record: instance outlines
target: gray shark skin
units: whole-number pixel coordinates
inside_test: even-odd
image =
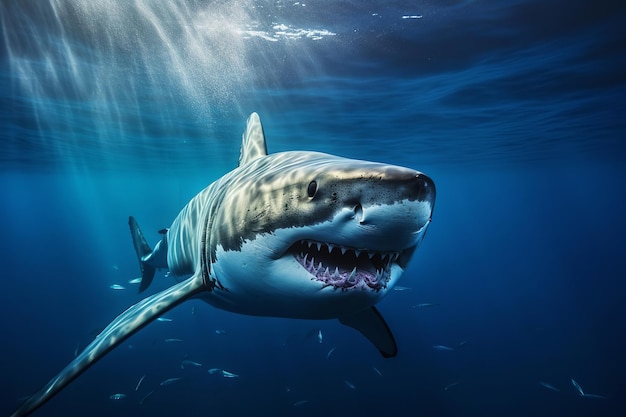
[[[396,284],[430,224],[435,200],[435,185],[426,175],[409,168],[351,159],[321,153],[296,151],[268,155],[263,129],[257,114],[253,112],[248,120],[242,143],[238,167],[204,189],[184,207],[153,249],[148,244],[135,219],[129,218],[131,234],[142,272],[141,291],[148,287],[157,268],[167,268],[180,282],[165,290],[145,298],[119,315],[80,354],[43,388],[28,399],[12,416],[25,416],[36,410],[116,346],[160,316],[190,298],[199,298],[216,307],[241,314],[309,319],[334,319],[361,332],[386,357],[396,356],[397,348],[393,335],[379,311],[374,307]]]

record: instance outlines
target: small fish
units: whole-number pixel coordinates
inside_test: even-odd
[[[161,229],[157,232],[162,235],[168,234],[167,233],[169,229],[170,228],[164,228],[162,229]]]
[[[165,386],[173,384],[181,380],[183,378],[177,377],[175,378],[170,378],[165,380],[160,383],[161,386]]]
[[[139,380],[136,386],[135,390],[136,392],[139,388],[144,379],[145,379],[146,375],[143,375]]]
[[[183,369],[187,366],[200,367],[202,366],[202,364],[198,362],[196,362],[192,360],[184,359],[181,364],[181,368]]]
[[[375,372],[381,377],[383,376],[382,374],[376,367],[372,367],[372,368],[374,371]]]
[[[353,390],[356,390],[356,386],[354,384],[347,380],[344,380],[345,385],[349,388]]]
[[[332,353],[335,351],[336,347],[334,347],[330,349],[327,354],[326,359],[329,359]]]
[[[111,395],[109,398],[112,400],[119,400],[123,399],[127,397],[127,395],[122,393],[118,393]]]
[[[210,375],[211,374],[221,373],[223,370],[219,368],[212,368],[207,371]]]
[[[240,375],[229,372],[225,370],[221,370],[222,376],[225,378],[238,378],[239,376]]]
[[[196,313],[196,307],[194,306],[192,306],[191,313],[192,315],[196,315],[197,311]]]
[[[591,398],[602,399],[606,399],[607,397],[605,396],[593,394],[586,394],[586,393],[582,395],[582,397]]]
[[[461,341],[457,346],[456,349],[458,349],[466,345],[467,345],[467,341],[463,340],[465,341]]]
[[[322,343],[323,341],[323,337],[321,329],[317,331],[319,332],[318,333],[317,335],[319,343]]]
[[[174,338],[167,338],[169,339],[165,339],[164,342],[168,343],[177,342],[183,342],[183,340],[182,339]]]
[[[119,267],[116,265],[112,265],[112,268],[117,271],[119,270]]]
[[[576,390],[578,391],[581,396],[584,396],[585,394],[583,390],[579,384],[572,378],[571,381]]]
[[[556,392],[560,392],[561,391],[552,385],[543,381],[539,381],[539,385],[543,387]]]
[[[138,277],[133,279],[132,279],[127,282],[130,284],[140,284],[142,279],[142,277]]]
[[[215,333],[219,335],[225,335],[228,333],[224,330],[218,329],[214,331],[216,332]]]
[[[424,308],[437,306],[440,304],[436,303],[421,303],[414,306],[415,307],[420,308]]]
[[[437,345],[433,346],[433,349],[441,351],[453,351],[454,349],[454,348],[443,345]]]
[[[395,291],[402,291],[411,290],[411,288],[410,287],[400,286],[396,286],[392,289]]]
[[[460,384],[458,383],[460,382],[455,382],[451,383],[445,386],[444,389],[446,391]]]
[[[151,391],[140,400],[139,405],[142,405],[145,400],[152,395],[154,391]]]
[[[124,286],[117,284],[113,284],[108,287],[114,290],[125,290],[126,288]]]
[[[161,322],[171,322],[174,320],[167,318],[163,317],[159,317],[155,320]]]
[[[584,393],[584,392],[581,386],[573,379],[571,379],[571,381],[573,385],[582,397],[591,398],[601,399],[605,399],[608,397],[604,396],[595,394],[590,394]]]
[[[301,401],[294,402],[293,405],[295,407],[297,407],[305,404],[309,402],[309,400],[299,400]]]

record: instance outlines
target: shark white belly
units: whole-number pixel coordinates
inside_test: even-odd
[[[423,239],[431,220],[435,199],[435,185],[429,177],[412,169],[372,162],[348,159],[322,153],[296,151],[268,155],[263,130],[257,114],[253,113],[248,120],[242,143],[238,167],[207,187],[188,203],[153,249],[147,243],[135,219],[131,217],[129,223],[142,274],[141,292],[148,287],[157,268],[168,268],[173,275],[188,276],[172,287],[144,299],[113,320],[83,352],[44,387],[28,399],[12,416],[25,416],[36,410],[99,359],[137,331],[177,305],[192,297],[199,297],[218,308],[242,314],[311,319],[339,319],[341,323],[356,329],[374,344],[385,357],[396,356],[397,348],[392,333],[375,306],[397,283],[412,255]]]

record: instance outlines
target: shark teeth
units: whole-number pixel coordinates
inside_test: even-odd
[[[384,261],[395,262],[400,255],[400,252],[384,252],[372,251],[367,249],[351,248],[340,245],[316,241],[306,240],[299,241],[300,245],[305,246],[309,248],[316,247],[318,252],[322,252],[324,249],[330,254],[336,249],[340,250],[341,255],[345,255],[349,251],[353,251],[358,259],[364,252],[370,260],[374,258],[378,254],[382,259],[389,258]]]
[[[400,252],[380,252],[363,249],[350,248],[340,245],[308,240],[302,240],[291,246],[295,258],[311,276],[313,280],[321,281],[324,285],[343,290],[360,288],[378,291],[385,288],[390,279],[391,265],[400,257]]]

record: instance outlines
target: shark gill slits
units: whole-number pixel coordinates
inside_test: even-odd
[[[317,182],[314,180],[310,182],[307,189],[307,193],[309,198],[313,198],[315,195],[317,191]]]

